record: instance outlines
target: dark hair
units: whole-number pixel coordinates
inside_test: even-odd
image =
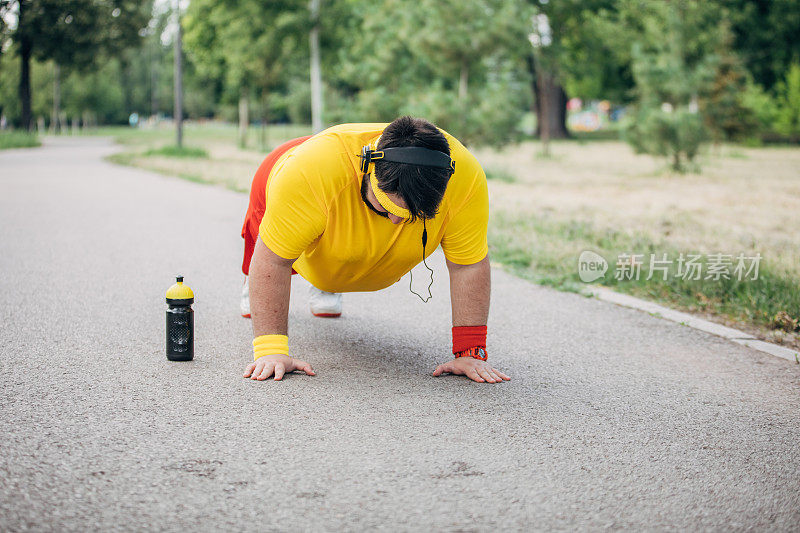
[[[418,218],[429,219],[435,216],[445,192],[451,173],[448,169],[377,160],[375,164],[375,172],[380,189],[388,193],[398,193],[406,203],[411,214],[411,223]],[[450,148],[446,138],[434,125],[423,119],[404,116],[394,120],[384,130],[377,146],[378,150],[395,147],[420,147],[440,151],[450,156]]]

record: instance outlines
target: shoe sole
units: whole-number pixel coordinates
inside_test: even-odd
[[[316,313],[312,312],[312,315],[317,317],[326,318],[336,318],[341,316],[341,313]]]

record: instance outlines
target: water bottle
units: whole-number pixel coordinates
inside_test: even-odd
[[[172,361],[189,361],[193,359],[194,353],[194,332],[193,311],[191,307],[194,301],[193,291],[187,286],[183,284],[183,276],[177,275],[175,284],[169,288],[166,294],[166,302],[168,306],[166,314],[166,357]]]

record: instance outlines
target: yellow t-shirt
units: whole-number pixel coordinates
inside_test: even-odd
[[[330,292],[375,291],[392,285],[422,260],[422,221],[395,224],[371,211],[363,201],[360,192],[362,175],[359,169],[361,148],[374,141],[388,124],[384,123],[334,125],[285,153],[271,170],[266,191],[266,210],[259,228],[260,237],[269,249],[283,258],[296,260],[292,267],[318,289]],[[457,264],[474,264],[487,256],[488,192],[485,174],[477,161],[458,140],[443,131],[448,141],[455,167],[436,217],[426,221],[428,240],[425,250],[428,256],[441,244],[446,258]]]

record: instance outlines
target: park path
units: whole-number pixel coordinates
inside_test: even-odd
[[[345,313],[340,320],[314,319],[307,310],[305,281],[294,276],[290,320],[291,352],[312,362],[318,376],[289,375],[281,382],[254,382],[240,377],[252,356],[250,323],[238,316],[241,250],[240,228],[247,196],[102,161],[116,149],[103,138],[48,139],[42,148],[0,153],[0,530],[77,531],[95,530],[234,531],[456,531],[580,529],[744,529],[797,530],[800,526],[800,366],[634,310],[529,284],[495,268],[489,331],[490,360],[514,379],[501,385],[477,384],[458,376],[430,377],[435,365],[450,359],[448,276],[438,256],[433,301],[425,305],[407,291],[407,279],[385,291],[345,295]],[[164,292],[181,272],[196,294],[196,360],[173,364],[164,357]]]

